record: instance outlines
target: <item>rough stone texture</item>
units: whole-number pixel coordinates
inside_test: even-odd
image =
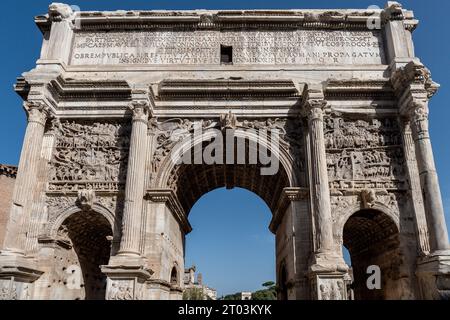
[[[6,226],[8,221],[9,211],[11,206],[12,196],[15,180],[17,173],[17,167],[5,165],[0,165],[0,250],[3,245],[3,240],[5,237]]]
[[[24,99],[28,122],[7,225],[4,250],[0,254],[0,299],[181,299],[183,290],[185,235],[192,230],[188,215],[192,206],[204,193],[219,187],[244,187],[258,194],[272,210],[273,217],[269,227],[276,237],[276,272],[280,299],[444,299],[450,295],[450,253],[442,203],[428,130],[428,103],[438,87],[413,51],[412,32],[418,23],[411,12],[390,1],[383,10],[155,11],[75,12],[65,4],[50,4],[49,13],[35,18],[44,36],[42,52],[36,68],[20,76],[14,89]],[[230,163],[198,163],[197,156],[211,149],[210,138],[226,137],[230,130],[245,143],[213,154],[226,160],[232,150],[246,157],[244,163],[233,157]],[[251,155],[264,148],[280,163],[274,175],[262,175],[263,161],[250,162]],[[373,291],[366,288],[367,267],[375,263],[381,269],[382,289]],[[191,164],[176,164],[187,144],[192,147]],[[352,268],[343,261],[342,247],[347,246],[352,258]],[[185,142],[200,128],[208,137]],[[263,129],[271,139],[258,139]],[[273,145],[279,138],[279,149]]]

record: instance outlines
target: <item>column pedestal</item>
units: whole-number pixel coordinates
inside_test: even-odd
[[[37,266],[37,262],[33,259],[22,257],[24,256],[12,255],[8,255],[2,252],[0,259],[0,300],[28,300],[33,299],[34,283],[43,273],[43,271],[39,270]]]
[[[152,270],[146,267],[147,263],[144,258],[133,258],[122,256],[115,256],[110,259],[109,265],[100,267],[102,271],[107,277],[106,300],[144,300],[148,299],[147,284],[153,274]]]

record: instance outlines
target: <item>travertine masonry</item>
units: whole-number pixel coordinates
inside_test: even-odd
[[[418,22],[412,12],[391,1],[381,10],[230,10],[74,12],[70,6],[58,3],[50,4],[48,13],[34,18],[43,35],[41,55],[34,68],[19,77],[14,90],[24,99],[28,123],[12,199],[2,188],[2,208],[9,208],[5,238],[0,257],[0,299],[106,299],[110,300],[181,299],[184,288],[183,278],[186,234],[190,233],[189,210],[202,195],[218,187],[243,187],[259,195],[274,213],[269,227],[276,237],[276,272],[279,299],[446,299],[450,294],[450,257],[448,235],[428,128],[428,114],[434,109],[430,100],[438,88],[427,69],[414,54],[412,33]],[[230,133],[245,133],[246,142],[237,150],[249,159],[257,150],[268,149],[278,164],[275,174],[263,175],[264,161],[205,162],[194,160],[210,149],[212,137],[225,137]],[[366,285],[368,266],[378,265],[382,281],[380,290],[371,290]],[[174,159],[182,158],[180,141],[189,141],[192,163],[177,163]],[[344,262],[342,251],[344,245],[351,255],[351,267]],[[235,152],[224,146],[217,154]],[[189,140],[199,130],[206,135]],[[263,130],[271,139],[258,139]]]

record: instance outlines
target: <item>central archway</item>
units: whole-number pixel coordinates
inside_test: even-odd
[[[240,292],[254,292],[261,289],[263,283],[276,280],[275,238],[268,228],[272,216],[270,210],[263,200],[254,193],[246,189],[236,187],[231,190],[223,188],[216,189],[205,194],[195,204],[189,214],[189,219],[193,229],[186,237],[185,262],[186,268],[195,269],[194,283],[216,289],[218,298],[226,296],[234,295]]]
[[[304,280],[297,281],[299,267],[305,270],[307,263],[306,254],[296,259],[295,250],[309,252],[308,223],[308,214],[307,201],[299,187],[305,183],[304,173],[301,169],[305,168],[302,128],[297,125],[293,130],[291,121],[272,120],[256,121],[245,120],[238,122],[230,112],[223,119],[229,118],[229,123],[221,118],[221,122],[195,121],[185,120],[182,125],[178,125],[171,131],[162,131],[154,136],[159,148],[154,152],[160,156],[156,158],[150,189],[148,193],[149,205],[148,212],[154,212],[149,219],[165,222],[150,228],[155,241],[169,241],[174,246],[172,254],[163,256],[156,270],[162,280],[168,282],[171,291],[169,266],[175,263],[183,267],[186,244],[185,236],[192,230],[189,224],[191,210],[196,202],[204,195],[218,188],[243,188],[253,193],[263,200],[272,213],[271,220],[267,226],[275,236],[276,250],[275,280],[279,283],[281,262],[285,262],[285,297],[292,299],[301,296],[306,296],[307,284]],[[301,229],[301,240],[292,234],[295,228]],[[210,128],[196,136],[195,130],[206,126]],[[148,244],[149,251],[155,252],[155,257],[160,251]],[[299,192],[300,198],[292,197],[290,192]],[[173,124],[169,120],[162,123],[160,129],[164,129],[164,124]],[[164,212],[170,212],[171,216],[162,218]],[[299,227],[300,222],[306,226]],[[262,128],[267,125],[269,130]],[[272,279],[263,279],[264,282]],[[160,296],[165,296],[163,291]]]

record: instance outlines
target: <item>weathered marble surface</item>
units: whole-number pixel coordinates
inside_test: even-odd
[[[203,194],[218,187],[245,187],[261,196],[274,213],[269,227],[276,237],[276,271],[280,299],[441,299],[449,296],[450,255],[442,203],[428,130],[429,101],[438,88],[427,68],[415,57],[412,33],[418,22],[412,12],[395,2],[388,2],[384,9],[371,10],[126,11],[104,12],[74,12],[70,6],[57,3],[50,5],[48,14],[34,18],[43,35],[42,52],[35,68],[20,76],[14,89],[24,99],[28,122],[0,263],[0,299],[180,299],[183,287],[185,235],[192,230],[188,217],[189,210]],[[280,131],[279,170],[275,175],[262,176],[256,164],[175,165],[170,157],[176,152],[177,139],[189,137],[198,127],[209,133],[228,129]],[[380,290],[372,291],[365,287],[367,265],[378,265],[384,281]],[[232,63],[221,63],[221,46],[232,46]],[[342,256],[342,245],[349,249],[354,264],[350,271]],[[354,290],[348,284],[359,283]]]

